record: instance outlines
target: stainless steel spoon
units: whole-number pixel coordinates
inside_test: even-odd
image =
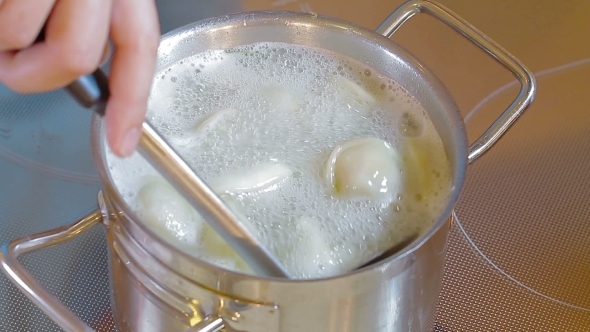
[[[285,268],[260,241],[249,232],[230,209],[225,204],[187,164],[176,152],[150,123],[146,120],[142,125],[142,131],[138,147],[138,152],[173,185],[217,233],[238,253],[256,274],[263,276],[290,278],[289,273]],[[99,68],[94,73],[79,78],[65,88],[74,99],[82,106],[93,111],[101,117],[105,115],[105,109],[110,94],[108,86],[108,79],[105,73]],[[360,269],[378,262],[397,253],[416,239],[419,235],[415,235],[388,249],[375,255],[371,259],[353,270]],[[43,30],[35,42],[41,42],[44,38]]]
[[[242,258],[256,274],[263,276],[289,278],[289,274],[282,264],[278,261],[262,243],[247,230],[237,217],[225,204],[186,163],[147,120],[142,125],[142,131],[137,151],[158,171],[173,185],[206,221]],[[107,76],[99,67],[94,73],[79,78],[65,88],[69,93],[80,105],[91,110],[100,116],[104,116],[107,102],[110,95]],[[45,38],[45,28],[43,28],[34,42],[42,42]]]
[[[146,120],[143,124],[138,150],[185,198],[227,243],[232,247],[257,274],[264,276],[280,277],[289,278],[289,274],[284,267],[243,225],[237,217],[167,143],[151,125]],[[109,94],[106,75],[99,69],[91,75],[80,78],[65,88],[82,106],[91,109],[103,117]],[[419,237],[417,233],[392,247],[375,255],[369,260],[355,269],[357,270],[376,263],[389,257],[400,251]]]
[[[142,124],[142,131],[138,147],[138,152],[171,183],[222,238],[239,254],[255,273],[264,276],[281,277],[288,278],[289,274],[284,267],[265,247],[262,243],[247,230],[237,217],[225,204],[186,163],[147,120]],[[106,104],[109,94],[107,77],[101,69],[97,69],[93,74],[80,78],[65,88],[82,106],[90,109],[99,115],[104,117]]]

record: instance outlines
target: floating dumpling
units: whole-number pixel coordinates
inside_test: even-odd
[[[180,146],[193,146],[211,131],[223,132],[227,132],[227,126],[221,125],[220,122],[229,120],[233,118],[237,115],[237,110],[230,108],[224,108],[216,111],[210,114],[203,119],[200,120],[194,125],[181,137],[174,137],[172,141]]]
[[[340,75],[335,75],[334,80],[337,84],[353,94],[356,98],[365,102],[370,103],[375,102],[375,97],[370,93],[357,84],[351,81]]]
[[[269,86],[262,88],[263,97],[272,107],[281,111],[295,111],[299,109],[300,105],[297,101],[293,93],[291,93],[286,89],[282,87],[278,86]]]
[[[249,266],[245,262],[235,251],[212,227],[205,223],[201,236],[201,245],[205,252],[214,258],[222,265],[233,270],[244,272],[250,272]],[[224,201],[240,221],[247,227],[251,229],[247,220],[237,209],[235,205],[226,197],[222,197]]]
[[[340,88],[348,93],[349,98],[344,98],[344,100],[353,101],[348,106],[352,108],[356,111],[363,115],[369,115],[370,111],[370,105],[376,101],[375,97],[369,92],[350,80],[339,75],[335,75],[333,78],[334,83]]]
[[[392,200],[401,189],[402,179],[400,166],[401,160],[397,152],[386,142],[377,138],[362,138],[349,141],[342,145],[336,147],[331,154],[327,162],[324,176],[333,194],[348,197],[356,197],[363,196],[371,199],[386,200]]]
[[[191,131],[199,135],[205,135],[208,131],[216,129],[220,121],[234,117],[237,113],[237,110],[231,108],[227,108],[216,111],[197,123]],[[222,127],[218,129],[223,129]]]
[[[148,225],[153,230],[161,236],[174,243],[181,246],[194,245],[198,243],[199,238],[203,225],[203,221],[201,217],[176,189],[169,184],[164,178],[158,177],[151,177],[143,186],[139,191],[137,195],[138,209],[138,214]]]
[[[293,227],[289,229],[289,241],[283,242],[275,249],[278,259],[285,262],[291,262],[290,268],[298,274],[309,276],[330,276],[338,273],[338,267],[332,260],[330,244],[320,230],[319,220],[311,217],[303,217],[294,222]]]
[[[148,180],[138,193],[138,212],[147,225],[159,235],[181,248],[191,249],[200,244],[205,253],[214,258],[218,264],[234,270],[245,272],[250,272],[249,267],[233,249],[198,213],[163,177],[153,177]],[[247,225],[247,219],[237,211],[229,196],[222,196],[223,200],[239,219],[243,223]]]
[[[262,192],[272,190],[279,184],[291,176],[292,172],[290,168],[273,160],[267,162],[263,162],[250,169],[234,171],[211,181],[210,185],[216,193],[224,193],[239,194],[253,192]]]
[[[253,232],[252,226],[248,223],[246,218],[241,214],[232,200],[230,195],[237,195],[247,193],[258,192],[258,193],[272,190],[283,181],[287,179],[292,173],[291,169],[275,161],[270,161],[261,163],[250,169],[237,171],[222,176],[209,182],[212,188],[225,202],[244,225]],[[205,224],[202,232],[201,241],[204,250],[218,261],[218,263],[232,269],[244,272],[250,271],[248,266],[229,244],[209,225]]]
[[[231,269],[248,272],[249,268],[239,255],[231,247],[166,180],[161,177],[153,177],[141,188],[138,194],[138,210],[142,219],[146,221],[149,227],[168,240],[181,247],[189,247],[200,244],[206,253],[215,259],[217,263]],[[234,195],[252,192],[262,192],[271,190],[292,174],[291,170],[285,166],[274,161],[269,161],[258,165],[254,168],[243,172],[226,175],[212,181],[212,188],[224,201],[236,215],[242,223],[252,231],[245,217],[239,213],[229,194]]]

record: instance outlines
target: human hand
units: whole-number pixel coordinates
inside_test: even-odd
[[[153,0],[0,0],[0,82],[16,92],[25,93],[40,93],[63,87],[80,77],[94,72],[103,58],[109,35],[114,47],[109,83],[110,97],[107,104],[105,117],[108,143],[113,151],[121,157],[130,155],[136,147],[141,131],[141,125],[144,119],[155,68],[156,54],[160,39],[160,31],[156,7]],[[45,39],[39,43],[33,42],[45,24]]]

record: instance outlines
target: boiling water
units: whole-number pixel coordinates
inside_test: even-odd
[[[450,166],[440,139],[421,106],[397,84],[370,68],[348,59],[313,48],[276,43],[250,45],[234,49],[209,51],[183,60],[158,73],[149,104],[148,118],[162,133],[193,168],[229,205],[245,223],[297,278],[314,278],[331,276],[346,272],[365,262],[375,254],[427,229],[441,212],[447,202],[450,185]],[[145,222],[163,237],[188,253],[224,267],[248,273],[249,269],[181,197],[158,176],[155,170],[138,155],[122,160],[108,151],[107,160],[116,186],[124,198]]]

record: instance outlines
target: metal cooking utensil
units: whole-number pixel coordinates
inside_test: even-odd
[[[243,225],[236,216],[214,192],[192,170],[147,120],[142,125],[142,132],[137,151],[171,183],[220,235],[245,261],[255,272],[263,276],[284,277],[289,278],[288,273],[284,267]],[[110,94],[108,86],[108,79],[105,73],[99,68],[94,73],[79,78],[65,88],[69,93],[80,105],[93,111],[102,117],[105,113],[106,104]],[[386,249],[374,255],[367,261],[352,270],[357,270],[371,265],[394,255],[418,238],[418,234],[414,234],[392,247]],[[36,39],[36,43],[44,39],[44,28]]]
[[[252,235],[226,205],[186,163],[174,150],[151,124],[146,120],[142,125],[142,131],[138,146],[138,152],[174,186],[224,240],[239,254],[255,273],[266,276],[289,278],[289,274],[284,267],[257,238]],[[107,77],[101,69],[97,69],[93,74],[80,78],[65,88],[83,106],[92,110],[100,116],[104,116],[106,103],[109,96],[108,83]]]
[[[252,235],[226,205],[186,163],[147,120],[142,125],[142,131],[138,146],[138,152],[172,184],[226,242],[239,254],[255,273],[266,276],[289,278],[289,274],[284,267],[257,238]],[[100,116],[104,116],[106,103],[109,95],[107,77],[101,69],[97,69],[93,74],[80,78],[65,88],[81,105],[92,110]]]
[[[150,123],[146,120],[142,125],[142,131],[137,150],[145,159],[171,183],[208,223],[244,260],[254,272],[262,276],[289,278],[289,274],[284,267],[257,238],[252,235],[244,226],[237,217],[225,204],[185,162]],[[110,94],[108,86],[108,77],[99,67],[94,73],[79,78],[65,88],[69,93],[80,105],[91,110],[100,116],[104,116],[107,102]],[[41,42],[45,37],[44,28],[35,41]]]
[[[174,185],[193,206],[222,237],[226,241],[239,253],[254,271],[265,276],[284,277],[289,278],[288,273],[280,262],[253,236],[244,227],[236,216],[212,190],[204,183],[146,120],[143,124],[138,150],[158,171]],[[80,78],[65,88],[83,107],[90,108],[101,116],[104,116],[105,108],[109,94],[107,77],[101,69],[97,69],[93,74]],[[376,263],[397,253],[418,238],[418,234],[414,234],[394,246],[376,254],[366,262],[353,270],[357,270]]]

